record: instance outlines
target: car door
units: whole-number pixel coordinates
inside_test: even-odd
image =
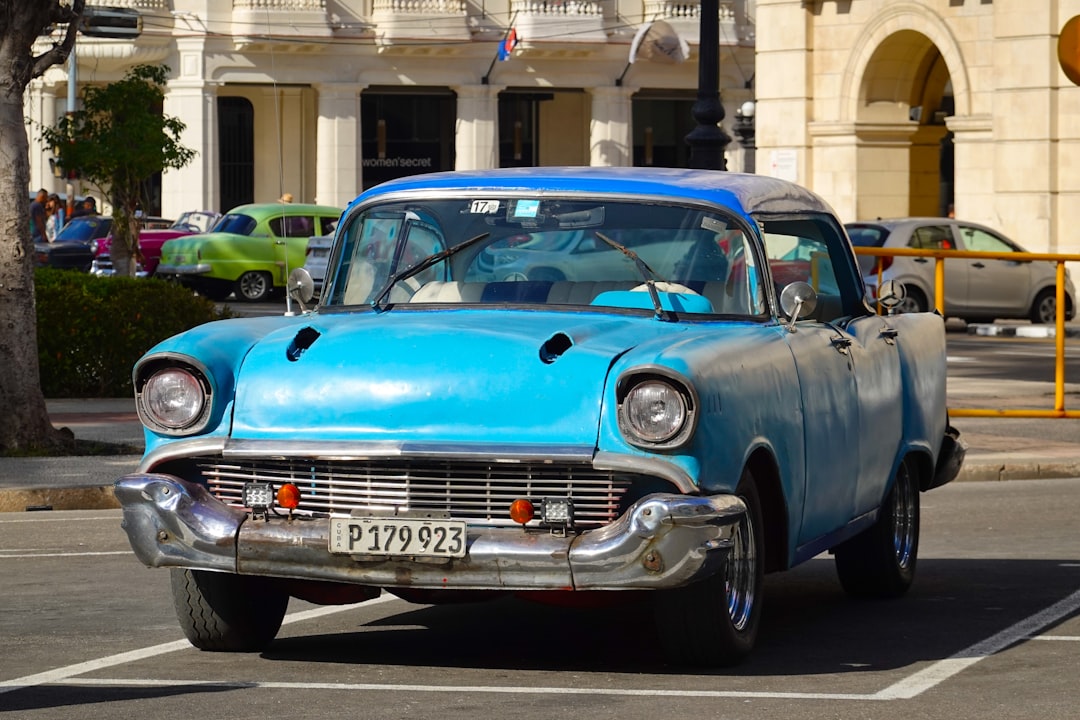
[[[275,284],[284,284],[285,278],[292,269],[303,266],[308,238],[313,234],[316,225],[312,214],[292,214],[275,218],[270,221],[269,227],[273,235],[273,261],[280,271]]]
[[[877,507],[884,496],[903,434],[902,374],[893,319],[868,313],[863,301],[859,269],[837,224],[824,219],[767,224],[766,235],[770,265],[782,270],[784,284],[799,280],[810,283],[817,293],[817,304],[810,317],[796,322],[786,337],[797,365],[802,399],[807,471],[805,507],[797,542],[804,556],[826,548],[827,535]]]
[[[967,307],[968,269],[966,261],[955,258],[946,258],[944,262],[944,276],[945,314],[951,315],[962,311]],[[931,250],[944,250],[957,249],[958,245],[950,225],[944,222],[918,225],[912,228],[907,245],[912,248]],[[896,260],[895,265],[908,265],[919,276],[921,283],[928,289],[926,310],[932,310],[937,306],[936,297],[936,259],[932,257],[910,257]]]
[[[987,317],[997,315],[1013,317],[1022,317],[1027,315],[1029,299],[1031,295],[1031,262],[1022,260],[998,260],[966,259],[967,273],[967,300],[965,306],[967,312]],[[1022,250],[1008,241],[986,229],[971,225],[959,223],[957,227],[962,250],[1008,253],[1022,252]]]

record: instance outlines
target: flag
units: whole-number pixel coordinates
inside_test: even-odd
[[[511,28],[507,35],[500,45],[498,51],[498,60],[505,61],[509,59],[513,50],[517,46],[519,39],[515,28]]]

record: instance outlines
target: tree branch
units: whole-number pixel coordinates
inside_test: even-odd
[[[52,66],[65,62],[70,54],[75,43],[85,5],[85,0],[73,0],[73,5],[69,8],[58,3],[54,6],[50,21],[56,24],[67,23],[67,28],[64,38],[60,44],[54,46],[49,50],[33,59],[32,64],[31,77],[38,77],[42,75]]]

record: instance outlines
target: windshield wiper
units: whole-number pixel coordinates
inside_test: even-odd
[[[384,309],[382,302],[396,284],[415,275],[462,250],[488,237],[491,232],[486,232],[470,238],[459,244],[445,249],[429,256],[417,263],[394,274],[381,289],[371,302],[371,306],[376,310],[380,311]]]
[[[604,242],[625,255],[632,260],[645,281],[649,294],[655,310],[655,318],[673,322],[676,318],[663,308],[655,285],[657,280],[664,281],[638,254],[598,231],[594,231],[596,236]]]

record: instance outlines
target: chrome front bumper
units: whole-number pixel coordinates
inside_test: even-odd
[[[114,492],[123,509],[123,526],[138,558],[149,567],[170,566],[391,587],[528,590],[580,590],[655,589],[681,586],[715,573],[721,566],[747,508],[739,498],[731,495],[704,497],[674,494],[652,494],[640,500],[614,522],[602,528],[566,537],[517,528],[469,527],[467,557],[439,562],[391,558],[372,561],[329,552],[329,519],[292,518],[252,519],[247,513],[219,502],[203,486],[164,474],[134,474],[119,479]]]

